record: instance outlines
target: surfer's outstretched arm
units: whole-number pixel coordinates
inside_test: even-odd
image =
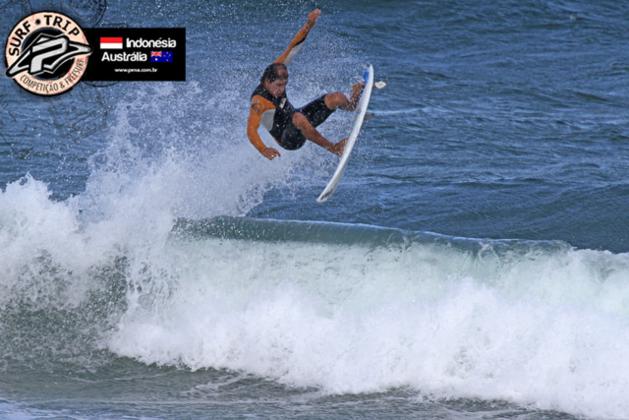
[[[280,156],[280,153],[275,149],[271,147],[267,147],[262,140],[258,132],[259,127],[261,122],[263,113],[267,110],[264,104],[259,101],[254,97],[252,100],[248,118],[247,131],[247,135],[250,141],[257,150],[265,157],[270,160],[274,159],[276,157]]]
[[[308,20],[302,27],[291,41],[286,50],[273,62],[278,63],[288,64],[301,47],[307,36],[310,31],[314,26],[321,13],[320,9],[316,8],[308,14]]]

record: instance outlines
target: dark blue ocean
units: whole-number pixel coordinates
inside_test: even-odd
[[[70,92],[51,99],[25,93],[2,72],[0,79],[0,418],[399,418],[546,419],[629,418],[629,1],[480,1],[247,1],[0,0],[0,37],[4,40],[18,19],[36,10],[56,10],[72,16],[84,27],[186,27],[187,82],[81,83]],[[311,143],[270,162],[257,153],[245,136],[249,97],[266,65],[279,55],[314,7],[321,7],[322,15],[290,67],[289,98],[297,107],[329,91],[346,91],[368,62],[388,87],[374,92],[363,130],[338,190],[325,205],[314,202],[334,170],[338,158]],[[338,110],[320,129],[334,142],[348,135],[354,115]]]

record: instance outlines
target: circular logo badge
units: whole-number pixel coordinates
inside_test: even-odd
[[[87,69],[88,58],[92,51],[83,31],[75,21],[63,14],[56,12],[38,12],[24,18],[16,24],[9,35],[6,45],[5,52],[6,75],[14,79],[17,84],[31,93],[43,96],[53,96],[66,92],[77,84]]]

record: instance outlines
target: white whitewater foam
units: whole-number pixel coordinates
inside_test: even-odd
[[[142,290],[131,297],[134,303],[107,344],[111,351],[149,363],[200,368],[228,368],[263,375],[294,386],[316,386],[330,393],[354,393],[380,391],[405,385],[436,397],[502,399],[545,409],[556,409],[578,414],[611,417],[629,416],[629,403],[625,397],[629,384],[629,285],[629,256],[600,252],[571,250],[513,256],[486,256],[480,259],[464,252],[440,246],[416,245],[407,250],[319,244],[205,240],[174,242],[153,274],[169,280],[155,288],[154,279],[144,282]]]

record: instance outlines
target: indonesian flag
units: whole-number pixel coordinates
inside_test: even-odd
[[[112,49],[119,50],[123,49],[123,38],[121,37],[100,37],[100,49]]]

